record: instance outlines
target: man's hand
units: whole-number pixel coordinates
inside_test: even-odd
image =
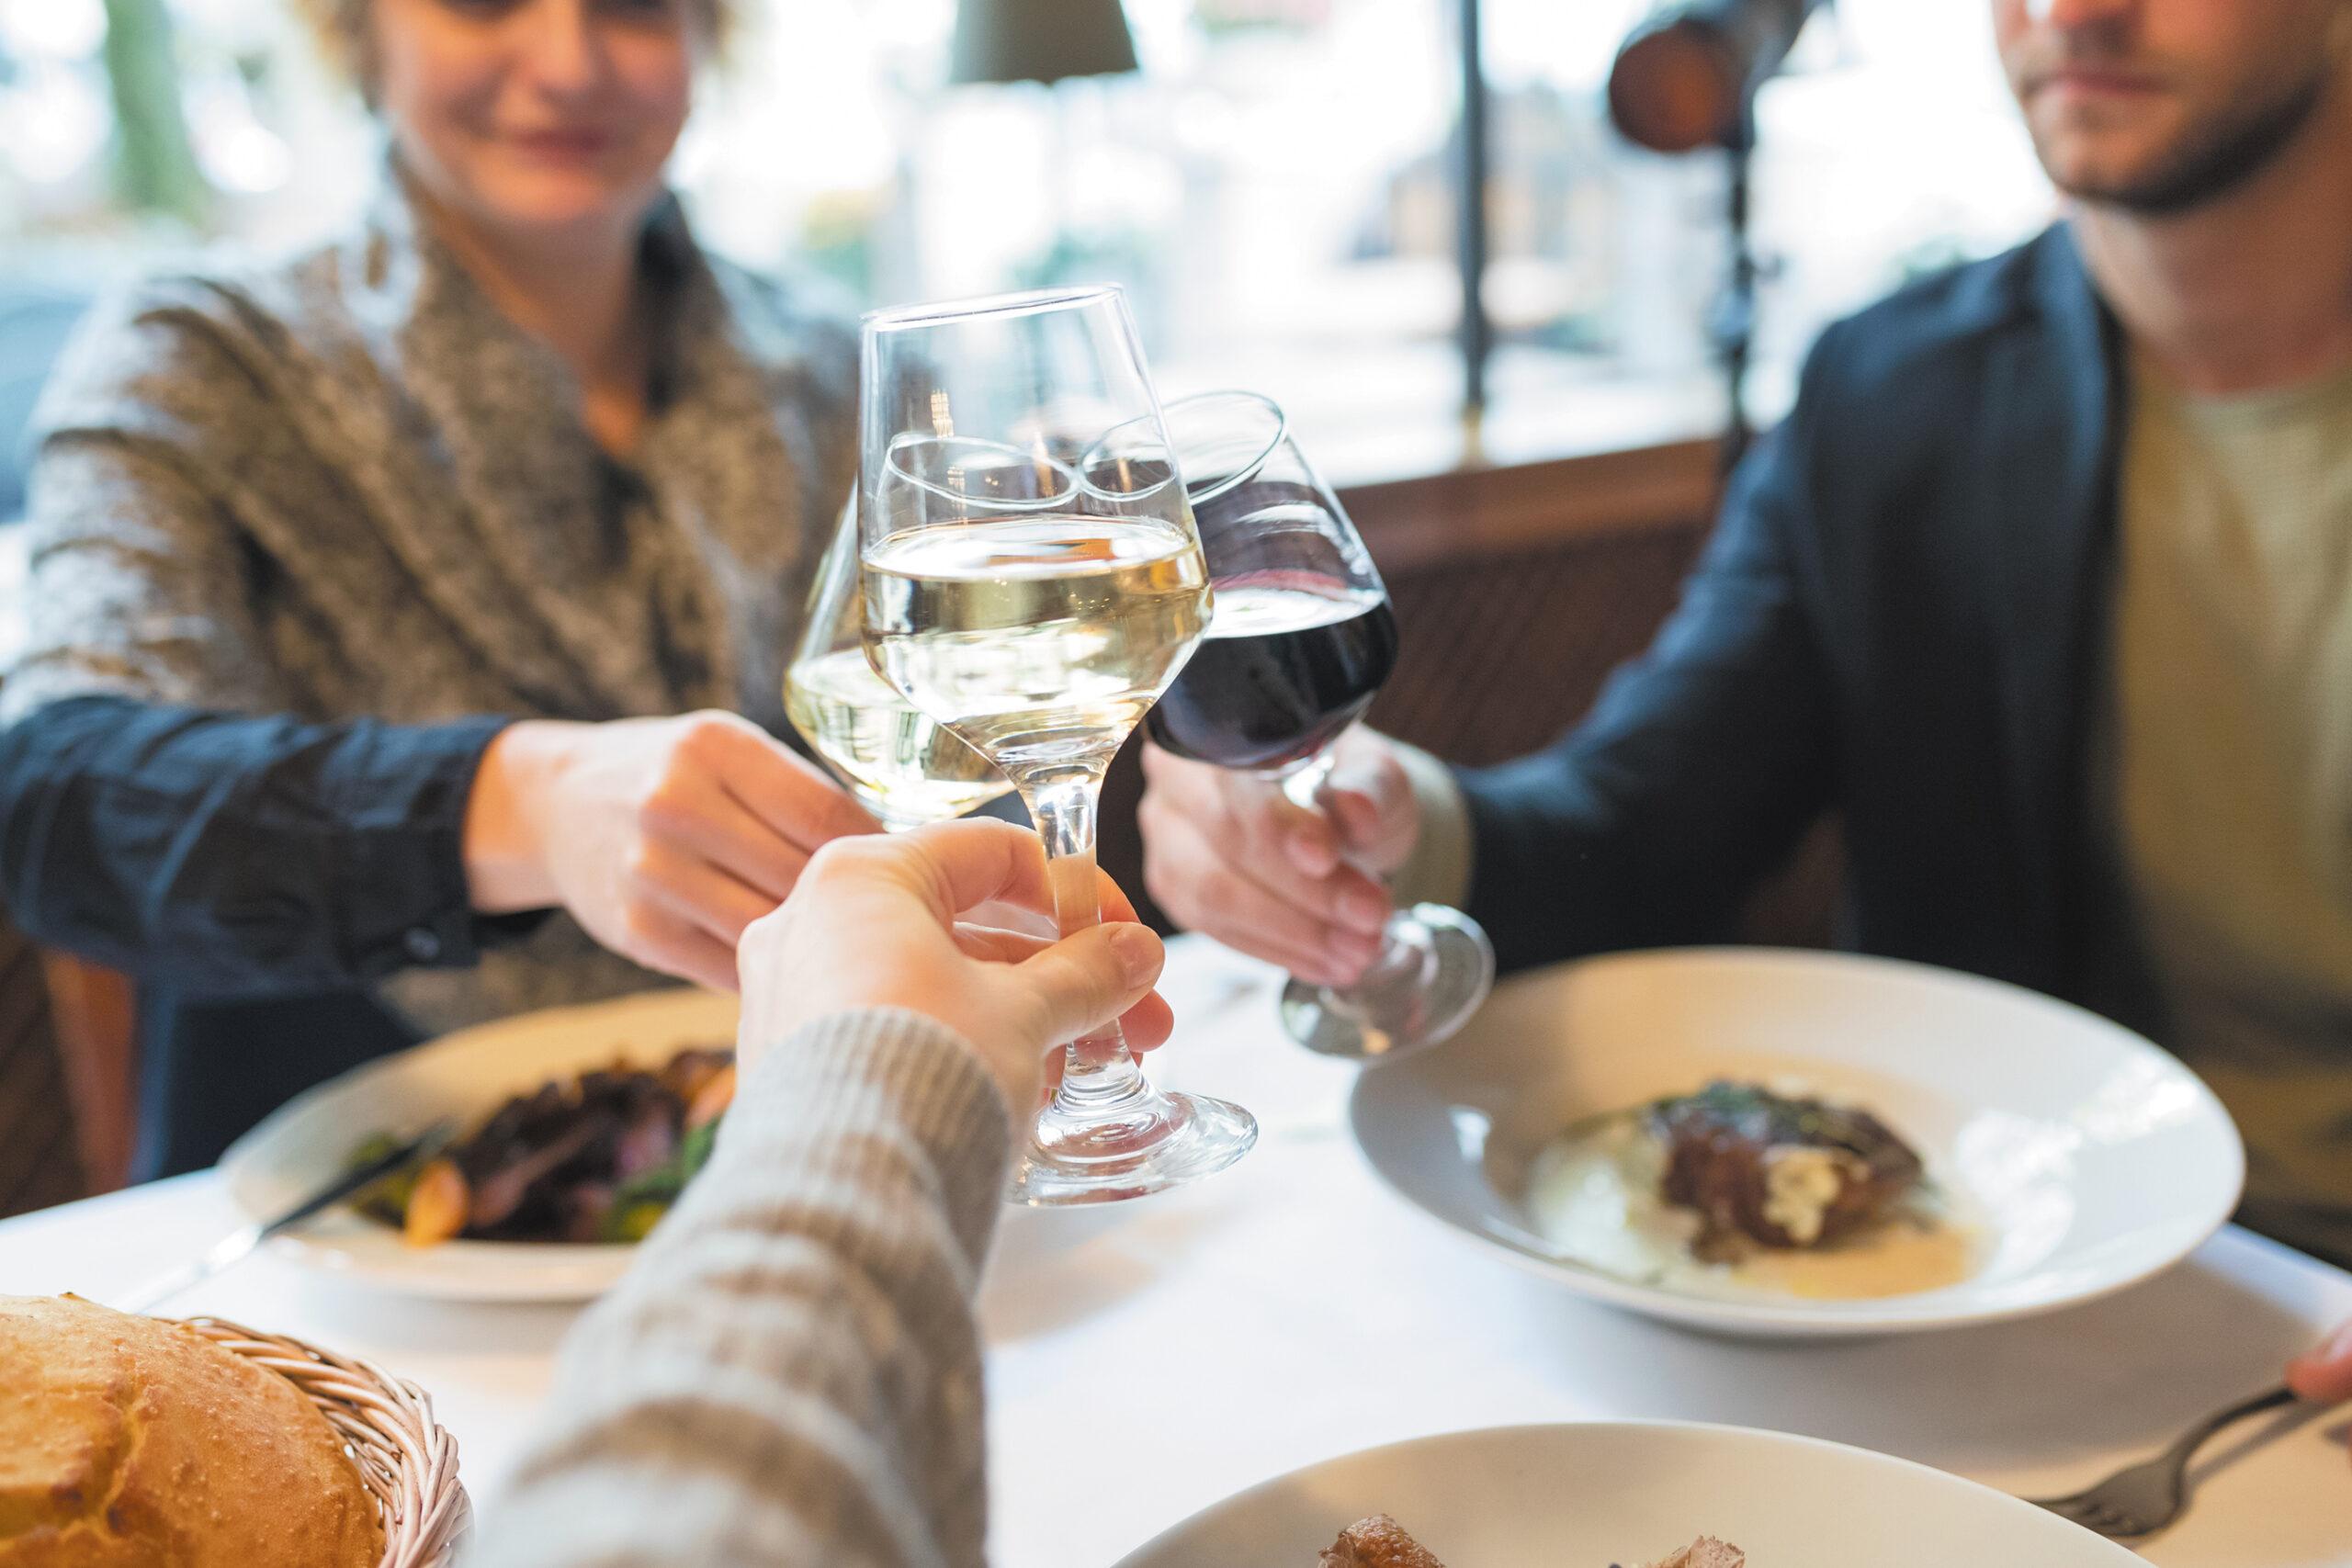
[[[2334,1404],[2352,1400],[2352,1321],[2341,1325],[2323,1343],[2288,1364],[2286,1380],[2301,1399],[2318,1404]]]
[[[1118,1018],[1132,1044],[1147,1049],[1166,1040],[1173,1019],[1151,988],[1162,967],[1163,947],[1120,897],[1105,901],[1113,920],[1059,942],[959,922],[959,917],[991,900],[1039,911],[1051,906],[1045,859],[1036,835],[1000,821],[975,818],[899,835],[838,840],[817,853],[784,907],[746,931],[741,952],[743,1010],[740,1048],[747,1065],[808,1021],[851,1009],[895,1006],[934,1018],[971,1043],[1016,1110],[1037,1102],[1046,1052]]]
[[[788,897],[815,851],[836,837],[874,834],[876,826],[831,779],[746,719],[707,711],[675,717],[580,725],[530,720],[505,729],[486,751],[469,800],[464,832],[464,852],[474,907],[487,914],[561,905],[601,943],[636,963],[719,989],[736,985],[736,947],[744,931]]]
[[[1318,796],[1320,810],[1303,809],[1266,779],[1178,759],[1148,746],[1142,756],[1148,788],[1139,811],[1146,849],[1146,886],[1162,908],[1185,927],[1275,964],[1310,983],[1347,984],[1376,957],[1392,899],[1376,877],[1404,864],[1420,832],[1419,807],[1407,774],[1385,739],[1358,727],[1336,742],[1336,766]]]

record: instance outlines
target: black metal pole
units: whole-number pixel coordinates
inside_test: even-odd
[[[1718,303],[1713,335],[1727,393],[1727,421],[1721,460],[1726,476],[1744,455],[1754,436],[1746,390],[1754,342],[1760,267],[1754,246],[1751,219],[1751,169],[1756,139],[1752,95],[1742,106],[1738,120],[1727,144],[1729,270],[1724,295]]]
[[[1487,85],[1481,53],[1480,0],[1459,0],[1459,20],[1462,101],[1457,146],[1457,256],[1462,295],[1460,344],[1464,365],[1464,412],[1476,417],[1486,406],[1487,362],[1492,344],[1492,330],[1482,290],[1489,246],[1486,197],[1489,163]]]

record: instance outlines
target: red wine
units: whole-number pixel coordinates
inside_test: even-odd
[[[1280,770],[1313,757],[1364,710],[1394,666],[1396,649],[1396,624],[1384,593],[1287,572],[1216,584],[1212,621],[1193,658],[1146,719],[1152,739],[1175,755],[1237,769]]]

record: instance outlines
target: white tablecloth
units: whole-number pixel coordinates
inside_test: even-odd
[[[1192,939],[1176,943],[1167,987],[1183,1028],[1154,1066],[1173,1084],[1221,1092],[1251,1107],[1265,1125],[1261,1148],[1233,1171],[1188,1191],[1095,1211],[1008,1213],[986,1295],[997,1558],[1009,1568],[1098,1568],[1192,1510],[1276,1472],[1351,1449],[1432,1432],[1495,1424],[1606,1417],[1688,1418],[1781,1428],[1878,1448],[2027,1493],[2075,1484],[2166,1440],[2197,1415],[2274,1381],[2281,1359],[2352,1311],[2352,1278],[2239,1231],[2225,1233],[2169,1275],[2108,1302],[2018,1325],[1826,1348],[1718,1342],[1586,1304],[1453,1236],[1385,1193],[1356,1156],[1342,1117],[1352,1069],[1291,1048],[1275,1032],[1266,970]],[[571,1309],[457,1305],[384,1298],[264,1255],[180,1302],[174,1311],[219,1313],[377,1359],[433,1389],[478,1500],[492,1504]],[[2252,1428],[2265,1440],[2224,1448],[2188,1520],[2144,1551],[2166,1568],[2352,1568],[2352,1483],[2341,1419]],[[194,1253],[234,1222],[216,1178],[202,1175],[0,1224],[0,1294],[75,1290],[100,1299]]]

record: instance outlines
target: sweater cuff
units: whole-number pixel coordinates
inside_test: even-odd
[[[1001,1089],[973,1048],[956,1031],[922,1014],[892,1007],[834,1013],[805,1024],[766,1052],[744,1076],[725,1122],[714,1163],[749,1161],[770,1169],[821,1164],[831,1169],[875,1157],[875,1143],[865,1135],[884,1132],[911,1143],[938,1182],[937,1196],[969,1261],[978,1265],[1002,1205],[1014,1143],[1013,1117]]]
[[[1417,803],[1419,828],[1413,850],[1391,881],[1399,907],[1427,902],[1462,909],[1467,904],[1474,869],[1474,844],[1468,801],[1451,767],[1430,754],[1410,745],[1390,741],[1409,782]]]

